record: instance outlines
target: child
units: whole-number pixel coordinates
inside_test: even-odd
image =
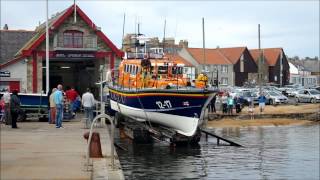
[[[249,102],[248,110],[249,116],[250,114],[250,119],[253,120],[254,118],[254,102],[252,101]]]

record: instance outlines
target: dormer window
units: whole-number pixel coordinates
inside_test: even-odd
[[[68,31],[64,31],[63,35],[64,43],[64,47],[69,48],[82,48],[83,46],[83,32],[75,30],[66,30]]]

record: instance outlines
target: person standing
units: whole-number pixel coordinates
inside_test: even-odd
[[[210,103],[211,111],[213,113],[217,112],[216,111],[215,105],[216,101],[217,94],[215,94]]]
[[[90,121],[90,125],[92,123],[93,119],[93,111],[95,103],[95,100],[93,94],[91,93],[89,88],[87,88],[87,92],[82,95],[82,104],[84,108],[86,120],[86,125],[87,129]]]
[[[260,96],[258,97],[259,105],[260,113],[262,113],[264,111],[266,98],[263,93],[260,93]]]
[[[228,94],[227,102],[228,108],[228,114],[231,115],[232,115],[233,108],[234,104],[234,99]]]
[[[76,90],[72,87],[72,88],[66,91],[66,94],[67,102],[71,103],[70,104],[70,106],[71,112],[74,117],[75,113],[75,103],[78,96],[78,94]]]
[[[57,89],[54,94],[54,102],[56,106],[56,128],[62,128],[63,109],[63,95],[62,91],[63,87],[60,83],[57,87]]]
[[[19,115],[19,114],[21,111],[20,104],[20,100],[18,96],[18,90],[13,90],[10,100],[10,107],[12,119],[12,123],[11,124],[12,128],[18,128],[17,125],[17,119]]]
[[[52,91],[51,95],[49,96],[50,110],[50,122],[48,123],[52,124],[55,124],[56,118],[56,105],[54,101],[54,95],[57,89],[58,88],[53,88]]]
[[[7,125],[11,125],[11,119],[10,104],[10,98],[11,100],[10,94],[7,88],[4,94],[3,93],[4,107],[4,114],[5,124]]]

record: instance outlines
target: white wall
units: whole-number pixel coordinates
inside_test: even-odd
[[[20,81],[20,90],[21,92],[25,92],[27,88],[27,64],[24,59],[19,61],[6,67],[2,68],[2,71],[9,71],[10,73],[10,77],[9,77],[4,80],[9,81]]]

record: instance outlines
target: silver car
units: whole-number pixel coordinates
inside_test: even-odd
[[[296,96],[296,102],[308,102],[315,103],[320,102],[320,91],[319,91],[312,89],[305,89],[298,91],[298,92]]]
[[[265,96],[268,102],[266,103],[271,104],[277,104],[288,103],[288,98],[281,93],[273,91],[266,91]]]

